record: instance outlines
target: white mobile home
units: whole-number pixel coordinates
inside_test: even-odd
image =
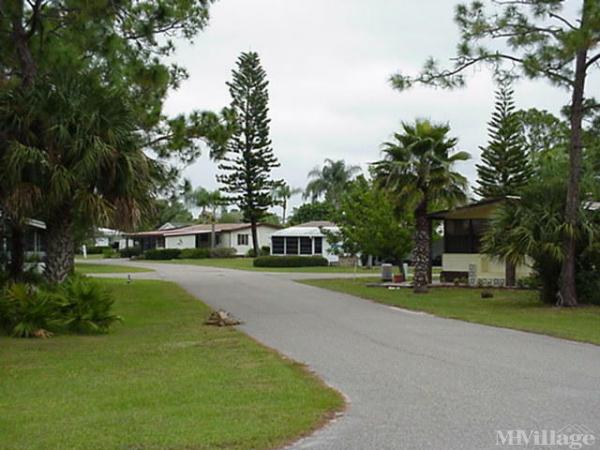
[[[340,260],[337,254],[337,246],[330,243],[327,238],[328,233],[338,233],[339,229],[334,223],[323,221],[315,221],[293,226],[273,233],[271,237],[271,255],[323,256],[331,263],[336,263]]]
[[[147,232],[134,233],[129,235],[144,251],[152,248],[177,249],[210,248],[212,228],[212,224],[201,224],[172,229],[166,229]],[[236,224],[215,224],[216,248],[234,248],[237,256],[245,256],[249,250],[253,248],[252,244],[251,225],[247,223]],[[271,242],[271,235],[278,230],[279,226],[261,223],[257,228],[259,247],[268,247]]]

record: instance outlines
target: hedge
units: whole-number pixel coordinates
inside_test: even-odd
[[[210,257],[213,258],[231,258],[235,257],[237,253],[236,249],[227,247],[216,247],[218,248],[211,249],[210,252]]]
[[[321,256],[262,256],[254,259],[254,267],[305,267],[328,266],[328,260]]]
[[[147,250],[144,254],[145,259],[150,260],[170,260],[175,259],[179,257],[181,253],[181,249],[150,249],[152,250]]]
[[[133,246],[135,247],[124,248],[119,251],[120,256],[123,258],[129,258],[133,257],[140,256],[142,252],[140,247],[137,247]]]
[[[90,255],[99,254],[103,254],[104,251],[112,249],[112,247],[108,246],[86,246],[86,254]]]
[[[181,250],[179,257],[181,259],[204,259],[210,257],[210,250],[206,248],[192,248],[190,249],[185,249]]]

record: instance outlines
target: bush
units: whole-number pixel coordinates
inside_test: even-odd
[[[185,259],[205,259],[210,257],[210,250],[206,248],[194,248],[192,249],[183,249],[180,254],[178,258]]]
[[[328,266],[328,260],[321,256],[262,256],[256,258],[254,261],[254,267],[305,267]]]
[[[102,253],[104,259],[109,259],[114,258],[118,256],[118,254],[116,250],[112,248],[106,248],[108,249],[104,249]]]
[[[24,283],[15,283],[8,286],[0,294],[0,327],[8,334],[15,337],[49,337],[53,331],[63,331],[79,333],[105,333],[114,322],[122,319],[111,312],[114,301],[111,295],[102,286],[87,278],[74,276],[61,285],[55,286],[36,286]]]
[[[542,284],[540,279],[538,275],[533,275],[517,279],[517,285],[519,288],[528,289],[540,289]]]
[[[144,254],[145,259],[152,260],[168,260],[177,259],[181,253],[181,249],[150,249],[152,250],[147,250]]]
[[[231,258],[236,256],[237,252],[234,248],[222,247],[224,248],[215,248],[210,250],[210,257],[213,258]]]
[[[270,247],[268,246],[262,246],[260,249],[260,255],[258,256],[269,256],[270,254]],[[252,258],[256,257],[256,255],[254,249],[249,249],[247,253],[246,252],[246,256]]]
[[[101,254],[106,250],[110,250],[113,248],[106,246],[88,246],[90,247],[86,247],[86,252],[88,255]]]
[[[83,277],[73,277],[60,286],[58,294],[64,299],[60,314],[60,320],[61,324],[70,331],[77,333],[106,333],[114,322],[121,321],[120,317],[111,313],[114,300],[108,291],[96,282]]]
[[[21,283],[14,283],[6,288],[0,297],[0,324],[7,333],[14,337],[48,337],[50,334],[49,330],[55,328],[58,324],[58,314],[61,303],[60,297],[52,293],[43,291],[29,284]]]
[[[119,251],[120,256],[123,258],[130,258],[139,256],[143,253],[142,252],[140,247],[128,247],[130,248],[125,248]]]
[[[579,302],[583,304],[591,304],[600,305],[600,277],[597,270],[579,270],[576,275],[576,282]]]

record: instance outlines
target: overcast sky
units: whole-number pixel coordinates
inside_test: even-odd
[[[210,25],[197,38],[194,44],[180,43],[175,59],[189,70],[190,78],[168,98],[167,113],[174,114],[199,109],[217,110],[231,102],[226,85],[240,52],[251,50],[258,52],[269,79],[271,131],[274,150],[282,165],[275,175],[285,179],[293,187],[305,187],[307,172],[327,158],[340,159],[363,167],[380,157],[380,147],[404,121],[424,118],[450,123],[452,135],[459,137],[459,148],[473,154],[472,161],[458,167],[473,184],[476,178],[475,164],[479,158],[479,146],[486,143],[486,126],[493,104],[493,84],[489,73],[483,69],[471,71],[467,88],[450,92],[421,87],[402,93],[394,91],[388,83],[389,76],[396,71],[415,74],[429,54],[445,62],[453,55],[458,36],[452,17],[455,0],[221,0],[212,7]],[[535,107],[555,112],[569,100],[568,93],[539,82],[520,82],[515,86],[517,106],[524,108]],[[205,156],[186,169],[184,173],[196,185],[216,189],[216,165]]]

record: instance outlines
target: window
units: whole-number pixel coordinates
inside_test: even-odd
[[[285,242],[283,237],[273,237],[272,240],[272,251],[274,255],[282,255],[285,253],[284,248],[284,242]]]
[[[314,240],[314,254],[315,254],[319,255],[322,254],[322,237],[315,237]]]
[[[296,237],[287,237],[286,240],[286,254],[289,255],[298,255],[298,238]]]
[[[210,235],[208,234],[196,234],[196,248],[209,248],[210,246]]]
[[[240,246],[245,246],[249,245],[249,235],[247,234],[238,234],[237,237],[237,245]]]
[[[301,238],[300,239],[300,254],[303,255],[312,255],[312,239],[308,237],[303,237]]]
[[[461,220],[445,220],[444,225],[444,249],[445,253],[479,253],[481,240],[488,224],[488,220],[474,219],[465,219]]]

